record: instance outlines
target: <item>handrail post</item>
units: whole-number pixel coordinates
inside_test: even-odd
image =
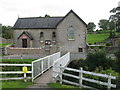
[[[42,59],[41,63],[42,75],[43,73],[43,61]]]
[[[60,63],[60,84],[62,84],[62,65]]]
[[[107,88],[109,89],[106,90],[111,90],[111,85],[110,87],[111,83],[111,77],[110,79],[111,74],[111,72],[108,78],[108,84]]]
[[[50,66],[50,57],[48,57],[48,69]]]
[[[82,75],[83,68],[81,67],[78,69],[82,72],[79,72],[79,87],[82,88],[82,79],[83,73]]]
[[[34,73],[33,69],[34,71],[33,67],[34,69],[33,65],[33,61],[32,64],[32,68],[31,66],[32,70],[32,83],[34,79],[34,74],[33,71]]]

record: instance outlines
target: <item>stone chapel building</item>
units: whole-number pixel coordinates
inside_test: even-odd
[[[87,24],[72,10],[63,17],[38,17],[18,18],[14,26],[14,47],[21,48],[40,48],[46,50],[53,50],[49,48],[57,48],[56,50],[64,53],[68,52],[75,53],[86,52],[86,40]]]

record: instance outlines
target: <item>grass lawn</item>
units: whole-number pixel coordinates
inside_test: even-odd
[[[97,42],[101,42],[105,40],[105,39],[109,37],[109,33],[104,33],[106,34],[87,34],[87,43],[95,44],[93,43]]]
[[[19,64],[17,63],[21,64],[25,64],[23,63],[27,64],[31,64],[32,60],[33,61],[37,59],[2,59],[0,60],[1,62],[0,63],[12,63],[12,64],[16,63]]]
[[[1,90],[4,90],[4,88],[25,88],[33,84],[33,83],[29,81],[27,82],[25,82],[21,80],[17,80],[15,81],[4,81],[0,82],[0,86],[2,83],[2,87],[3,89]]]
[[[69,88],[74,89],[72,90],[77,89],[79,90],[79,87],[76,87],[68,85],[63,85],[57,82],[58,83],[52,83],[48,84],[49,87],[54,88],[63,88],[60,90],[63,90]]]
[[[3,47],[11,44],[13,43],[2,43],[1,45],[0,43],[0,47]]]

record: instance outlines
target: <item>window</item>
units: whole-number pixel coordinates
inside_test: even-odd
[[[43,36],[43,32],[40,33],[40,38],[44,37]]]
[[[52,34],[53,39],[54,38],[56,38],[56,33],[54,31]]]
[[[40,42],[43,43],[44,41],[44,36],[43,32],[40,32]]]
[[[52,40],[55,41],[56,41],[56,33],[54,31],[52,34]]]
[[[83,48],[78,48],[78,52],[83,52]]]
[[[75,30],[72,26],[68,28],[68,40],[75,40]]]

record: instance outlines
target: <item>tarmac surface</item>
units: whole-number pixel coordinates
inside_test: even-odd
[[[48,85],[49,83],[53,83],[54,82],[52,76],[52,68],[50,69],[44,73],[36,79],[34,81],[35,85],[34,83],[33,85],[28,87],[28,89],[35,88],[33,89],[38,88],[47,88],[45,89],[49,88],[50,90],[50,87]]]

